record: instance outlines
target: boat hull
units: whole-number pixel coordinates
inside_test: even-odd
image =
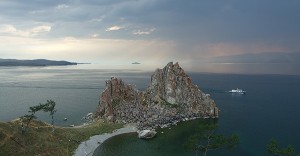
[[[233,89],[230,91],[229,92],[229,93],[240,94],[246,94],[246,91],[245,91],[241,89],[235,89],[237,90]]]

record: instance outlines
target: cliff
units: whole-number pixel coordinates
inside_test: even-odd
[[[157,69],[151,77],[150,85],[148,87],[145,91],[139,91],[133,86],[125,83],[120,79],[113,77],[109,80],[106,81],[106,87],[100,96],[99,104],[95,113],[95,117],[103,118],[113,122],[132,123],[138,123],[140,129],[144,129],[155,128],[159,126],[162,127],[169,124],[196,118],[213,118],[218,117],[218,113],[219,111],[215,103],[208,94],[203,93],[196,85],[192,84],[192,80],[177,63],[173,64],[171,61],[162,69]]]

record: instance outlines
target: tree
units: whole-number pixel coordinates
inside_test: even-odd
[[[43,110],[44,105],[40,104],[36,106],[29,107],[29,109],[28,113],[29,113],[31,114],[26,114],[20,118],[22,119],[22,120],[26,122],[26,126],[25,130],[27,129],[29,125],[32,120],[37,118],[35,115],[35,113],[41,110],[42,108]]]
[[[50,115],[52,120],[51,121],[52,127],[52,131],[53,133],[55,129],[54,126],[54,114],[57,110],[55,108],[56,103],[52,100],[47,100],[47,103],[45,104],[39,104],[44,106],[43,109],[44,112],[50,112]]]
[[[30,114],[27,114],[21,117],[22,121],[25,122],[26,122],[26,124],[25,131],[26,131],[29,125],[32,120],[37,118],[34,114],[34,113]]]
[[[285,148],[281,148],[280,149],[279,144],[273,137],[270,141],[270,143],[266,145],[267,152],[272,155],[277,156],[295,156],[297,155],[293,146],[291,145],[289,145]]]
[[[231,135],[227,137],[223,135],[219,134],[215,134],[215,132],[218,126],[215,124],[201,124],[199,127],[198,132],[190,137],[189,137],[188,141],[185,142],[184,147],[189,150],[194,151],[196,152],[196,156],[197,156],[198,151],[201,151],[203,154],[203,156],[206,156],[208,151],[213,150],[215,150],[223,148],[227,148],[232,149],[236,147],[239,142],[239,137],[236,135]]]
[[[36,112],[43,110],[45,112],[50,112],[50,117],[51,115],[52,122],[51,122],[53,130],[52,132],[54,132],[54,114],[56,111],[55,107],[56,103],[52,100],[46,100],[48,101],[44,104],[40,104],[36,106],[29,107],[29,111],[27,112],[30,114],[25,114],[25,115],[21,117],[22,121],[22,122],[26,122],[26,125],[25,130],[22,123],[22,134],[24,134],[27,129],[29,125],[32,120],[38,118],[35,115]]]

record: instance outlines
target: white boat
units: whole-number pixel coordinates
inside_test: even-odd
[[[241,89],[237,88],[238,89],[233,89],[230,91],[229,92],[231,93],[244,94],[247,92]]]

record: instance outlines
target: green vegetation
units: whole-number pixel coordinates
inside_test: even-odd
[[[71,128],[67,127],[56,127],[56,131],[52,133],[52,125],[36,120],[32,120],[30,126],[25,135],[21,133],[21,125],[22,121],[19,119],[16,120],[11,122],[4,123],[0,121],[0,147],[1,155],[11,156],[18,155],[28,156],[35,155],[65,155],[63,156],[73,155],[75,150],[81,142],[87,140],[91,136],[111,132],[114,130],[123,127],[119,124],[104,123],[100,121],[88,126]]]
[[[55,102],[51,100],[47,100],[46,104],[41,104],[34,106],[30,107],[28,113],[29,113],[14,121],[6,123],[0,123],[0,154],[8,156],[13,155],[24,155],[22,156],[31,155],[65,155],[63,156],[73,155],[73,153],[80,143],[81,142],[87,140],[91,136],[111,132],[114,130],[122,127],[122,124],[114,124],[110,123],[98,122],[88,126],[71,128],[65,127],[54,127],[54,114],[56,111],[55,106]],[[36,119],[35,113],[39,111],[50,112],[51,119],[51,125],[37,120]],[[24,121],[26,124],[26,129],[23,125]]]
[[[215,132],[218,126],[214,123],[213,124],[209,123],[204,123],[199,126],[198,132],[190,137],[189,138],[184,144],[184,148],[191,151],[195,151],[196,156],[197,156],[198,151],[202,152],[204,156],[206,156],[208,151],[213,150],[215,150],[223,148],[227,148],[232,149],[236,147],[238,145],[239,141],[239,137],[236,135],[231,135],[227,137],[223,135],[219,134],[215,134]]]
[[[266,145],[267,152],[271,155],[278,156],[300,156],[300,154],[297,155],[293,146],[291,145],[289,145],[285,148],[281,148],[279,147],[279,143],[274,138],[272,139],[271,139],[270,143]]]
[[[54,127],[54,114],[57,110],[55,108],[56,103],[55,102],[51,100],[47,100],[47,103],[42,105],[44,106],[42,110],[45,112],[50,112],[49,116],[50,115],[52,120],[51,121],[52,126],[53,128],[52,132],[54,132],[55,128]]]
[[[56,103],[52,100],[46,100],[48,101],[44,104],[39,103],[41,104],[35,106],[29,107],[29,114],[27,114],[21,117],[22,121],[22,134],[24,134],[28,128],[29,125],[32,120],[38,118],[35,115],[35,113],[42,110],[42,111],[46,112],[50,112],[50,115],[52,120],[51,125],[52,123],[52,128],[53,128],[52,132],[54,132],[54,113],[56,112],[55,107]],[[26,128],[23,127],[23,122],[26,122]]]

